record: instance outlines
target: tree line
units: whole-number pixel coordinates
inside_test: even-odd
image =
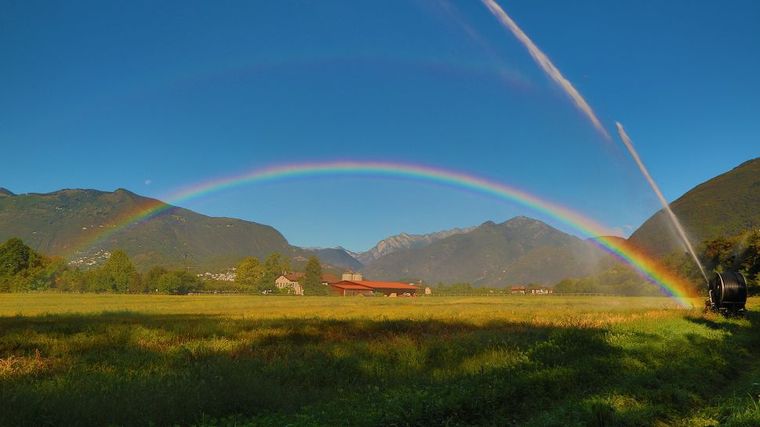
[[[730,270],[739,271],[746,277],[749,295],[760,295],[760,230],[750,230],[733,236],[723,237],[705,241],[697,247],[697,254],[709,278],[715,272]],[[555,285],[555,291],[565,293],[601,293],[637,296],[650,295],[659,295],[659,289],[644,280],[629,266],[615,263],[606,267],[602,272],[579,279],[564,279]],[[672,271],[687,280],[700,295],[707,295],[707,287],[699,269],[688,253],[667,255],[662,262]]]
[[[61,257],[48,257],[38,253],[17,238],[11,238],[0,246],[0,292],[21,292],[55,290],[65,292],[130,293],[151,293],[184,294],[203,291],[214,292],[284,293],[275,286],[275,281],[280,275],[290,271],[290,260],[278,253],[271,254],[262,262],[253,256],[242,260],[237,267],[237,276],[235,282],[205,280],[185,270],[156,266],[142,273],[138,271],[126,253],[121,250],[114,250],[102,266],[84,270],[70,265]],[[327,287],[321,284],[322,268],[318,258],[312,257],[308,260],[303,276],[298,280],[307,295],[321,295],[329,293]]]
[[[36,252],[17,238],[11,238],[0,246],[0,292],[17,292],[55,290],[66,292],[158,293],[181,294],[192,292],[240,292],[274,294],[288,292],[276,288],[275,280],[281,275],[291,271],[291,260],[278,253],[272,253],[262,261],[254,257],[246,257],[236,266],[236,278],[234,282],[204,280],[185,270],[173,270],[158,266],[142,273],[137,270],[125,252],[116,249],[104,264],[95,268],[84,270],[69,265],[61,257],[47,257]],[[760,230],[751,230],[734,236],[718,238],[703,242],[698,249],[700,259],[708,273],[735,270],[742,272],[747,280],[751,295],[760,294]],[[659,295],[660,291],[631,268],[618,262],[609,261],[600,272],[586,277],[565,279],[555,284],[554,291],[560,293],[598,293],[636,296]],[[688,279],[699,293],[706,294],[704,281],[696,265],[687,254],[674,254],[664,259],[664,263],[674,272]],[[298,281],[306,295],[325,295],[329,293],[329,287],[322,285],[322,267],[317,257],[310,257]],[[476,288],[466,282],[449,285],[439,284],[433,288],[436,295],[496,293],[504,289]]]

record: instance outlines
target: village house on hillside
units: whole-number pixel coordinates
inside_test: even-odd
[[[304,291],[302,285],[298,282],[304,277],[305,273],[299,272],[294,272],[281,275],[275,280],[275,286],[280,290],[286,290],[287,294],[304,295]],[[322,285],[327,286],[329,283],[337,281],[337,276],[327,273],[321,275]]]

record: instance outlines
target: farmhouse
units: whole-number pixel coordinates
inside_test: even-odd
[[[303,278],[303,273],[288,273],[280,276],[275,280],[275,286],[281,290],[286,289],[288,294],[303,295],[303,290],[302,286],[297,282],[302,276]]]
[[[275,280],[275,286],[279,289],[287,289],[288,294],[303,295],[304,293],[303,288],[299,281],[304,277],[305,273],[298,272],[281,275]],[[328,273],[326,273],[321,276],[321,283],[327,287],[328,283],[337,281],[337,276]]]
[[[526,287],[524,286],[512,286],[511,289],[511,294],[525,294],[526,292]]]
[[[330,283],[331,293],[343,296],[364,295],[372,295],[375,293],[381,293],[387,296],[416,296],[417,287],[413,285],[399,282],[386,282],[359,280],[341,280],[340,282]]]

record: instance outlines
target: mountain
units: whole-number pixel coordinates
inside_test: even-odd
[[[367,251],[355,255],[355,258],[359,260],[363,265],[368,265],[385,255],[404,249],[412,249],[424,247],[436,241],[453,235],[467,233],[476,227],[468,228],[456,228],[448,230],[426,234],[411,234],[403,233],[389,237],[377,243],[374,247]]]
[[[313,248],[307,249],[315,254],[320,260],[323,263],[329,264],[336,267],[339,267],[345,270],[358,271],[363,267],[363,264],[359,261],[348,251],[340,247],[335,248]]]
[[[559,231],[540,221],[525,217],[517,217],[500,224],[487,222],[467,232],[454,234],[435,241],[424,247],[400,249],[380,257],[363,270],[365,277],[375,280],[398,280],[411,281],[422,280],[428,283],[445,282],[468,282],[478,285],[504,286],[528,282],[550,284],[568,277],[581,277],[593,272],[604,254],[591,243]]]
[[[701,242],[723,236],[735,235],[752,228],[760,227],[760,158],[756,158],[740,165],[730,171],[709,180],[695,187],[673,202],[671,208],[682,224],[693,244],[697,245]],[[657,256],[685,250],[678,237],[673,231],[664,211],[660,210],[631,235],[629,242]]]
[[[300,254],[301,250],[290,245],[277,230],[269,226],[238,219],[209,217],[120,189],[113,192],[90,190],[67,189],[51,193],[14,195],[5,189],[0,199],[0,242],[12,237],[19,237],[36,250],[49,255],[59,255],[71,260],[88,261],[116,248],[124,249],[138,267],[145,268],[155,265],[178,267],[191,267],[202,271],[228,268],[245,256],[251,255],[263,258],[275,251],[291,257]],[[137,213],[155,207],[166,208],[153,217],[139,221],[125,221],[124,218],[134,218]],[[114,224],[132,223],[121,229]]]
[[[9,190],[3,187],[0,187],[0,197],[7,196],[14,196],[16,195]]]

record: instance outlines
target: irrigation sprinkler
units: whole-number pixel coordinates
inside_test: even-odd
[[[722,273],[715,273],[715,275],[709,283],[709,298],[706,302],[706,308],[727,316],[735,316],[744,314],[747,297],[747,287],[746,280],[742,273],[735,271],[726,271]]]

